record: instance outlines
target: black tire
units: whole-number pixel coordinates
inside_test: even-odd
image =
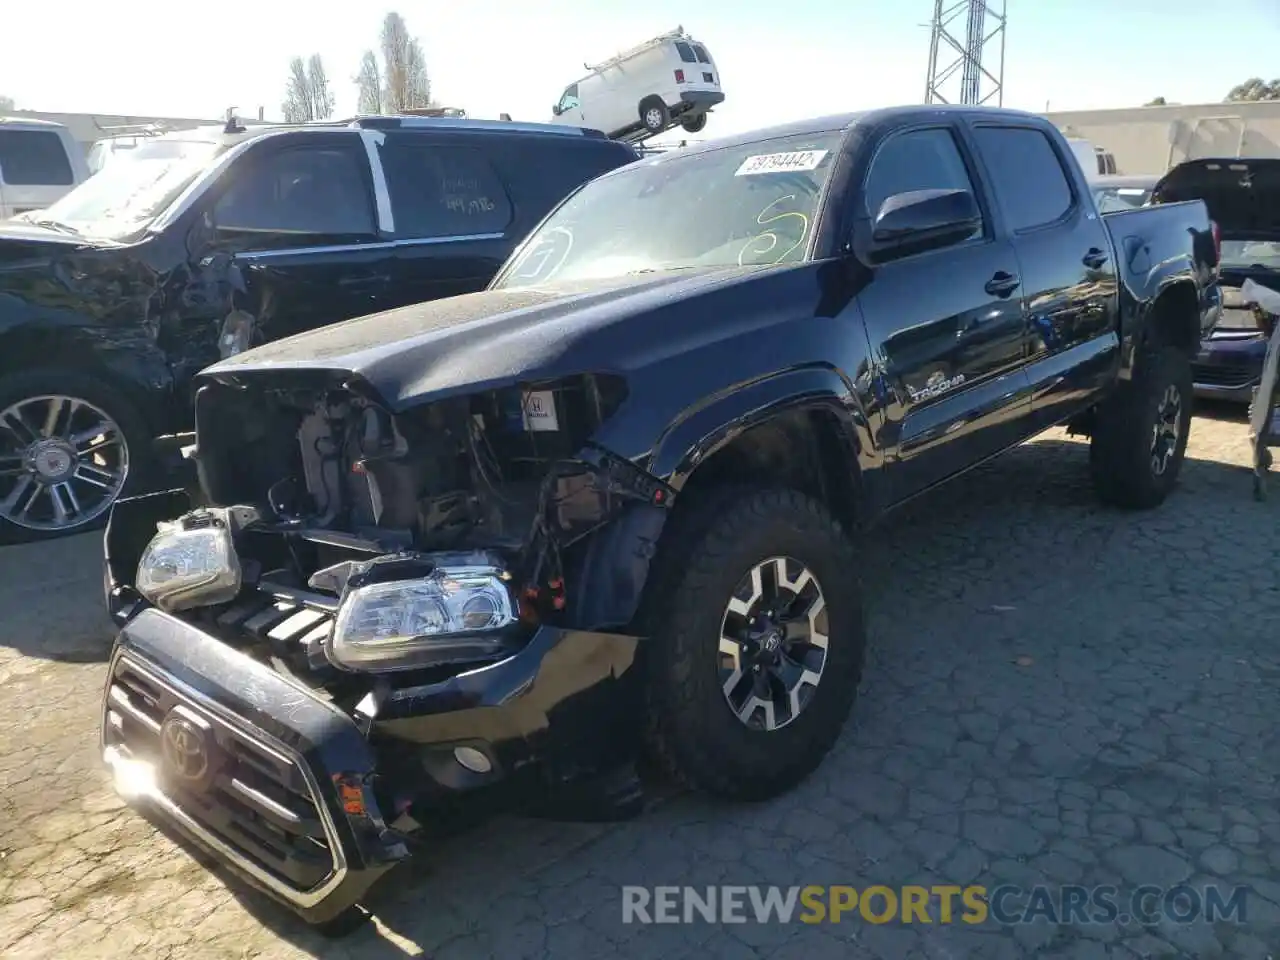
[[[681,119],[680,124],[685,131],[692,134],[700,133],[705,127],[707,122],[707,115],[705,112],[693,116],[689,116]]]
[[[107,415],[118,426],[128,457],[128,469],[122,489],[108,502],[143,490],[153,471],[152,432],[134,404],[119,391],[91,374],[76,370],[57,368],[40,368],[0,376],[0,412],[27,398],[56,395],[75,398],[91,404]],[[86,521],[55,529],[30,529],[0,516],[0,545],[51,539],[98,529],[105,525],[110,513],[109,507]],[[12,486],[9,477],[0,476],[0,502]],[[0,436],[0,441],[11,440],[10,436]],[[0,448],[0,455],[8,449]]]
[[[732,800],[764,800],[791,789],[817,768],[836,742],[855,701],[864,659],[865,627],[857,554],[849,537],[818,501],[791,490],[736,490],[698,504],[684,503],[665,536],[642,619],[650,637],[645,660],[647,750],[676,781],[709,794]],[[826,598],[828,649],[820,680],[806,705],[787,723],[772,730],[753,729],[738,719],[723,693],[718,659],[722,617],[736,585],[756,564],[775,556],[793,557],[811,571]]]
[[[1191,424],[1193,384],[1190,361],[1184,352],[1169,346],[1155,346],[1142,354],[1132,380],[1121,385],[1099,410],[1090,448],[1090,469],[1095,488],[1104,502],[1127,509],[1149,509],[1160,505],[1174,488],[1184,457]],[[1173,420],[1177,435],[1169,442],[1168,457],[1163,454],[1167,431],[1156,437],[1157,423],[1170,415],[1170,402],[1178,404]]]
[[[638,112],[641,125],[652,134],[658,134],[667,130],[671,125],[671,118],[669,109],[661,98],[656,96],[650,96],[640,102]]]

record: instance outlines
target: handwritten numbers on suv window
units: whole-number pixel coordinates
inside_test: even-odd
[[[828,150],[809,150],[750,156],[745,159],[735,172],[734,176],[743,176],[782,172],[807,172],[816,170],[828,153]]]

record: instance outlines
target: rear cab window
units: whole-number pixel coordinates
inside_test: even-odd
[[[1059,156],[1048,136],[1041,130],[1030,127],[979,125],[973,131],[982,158],[991,176],[1001,209],[1012,232],[1021,232],[1054,223],[1064,218],[1075,207],[1075,196],[1070,180]]]
[[[215,227],[220,231],[247,232],[282,235],[298,234],[334,237],[367,238],[377,233],[377,224],[367,172],[367,162],[360,144],[354,140],[350,146],[324,145],[291,145],[264,155],[250,155],[231,167],[232,181],[215,204],[213,215]]]
[[[15,186],[71,186],[74,182],[74,175],[63,139],[57,132],[45,130],[18,129],[14,130],[0,130],[0,182]]]
[[[969,191],[980,205],[981,201],[953,132],[947,127],[931,127],[891,134],[879,147],[873,157],[863,184],[863,214],[875,221],[885,200],[897,194],[916,191],[945,189]]]
[[[480,147],[436,142],[424,137],[389,135],[380,148],[380,157],[390,196],[397,235],[410,238],[461,238],[503,233],[512,222],[514,209],[505,184]]]

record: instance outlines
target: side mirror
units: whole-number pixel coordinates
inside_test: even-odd
[[[982,215],[974,196],[967,190],[936,189],[905,192],[888,197],[881,206],[874,220],[872,238],[878,252],[909,247],[930,248],[965,239],[982,227]]]
[[[554,116],[559,116],[562,112],[560,105],[558,103],[552,107],[552,112]]]

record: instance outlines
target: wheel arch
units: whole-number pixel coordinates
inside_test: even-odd
[[[165,398],[172,396],[173,376],[162,354],[151,337],[135,332],[120,336],[99,330],[91,332],[79,327],[53,327],[17,326],[0,332],[0,377],[40,369],[65,369],[94,377],[126,397],[156,435],[169,432],[171,425],[166,410],[168,404],[157,400],[157,391]]]
[[[843,522],[859,524],[866,519],[867,501],[861,478],[875,455],[867,420],[850,384],[833,367],[817,366],[789,370],[731,390],[691,408],[670,425],[655,444],[649,463],[650,472],[668,482],[680,495],[736,478],[739,483],[750,475],[767,482],[803,481],[799,487],[829,503]]]

